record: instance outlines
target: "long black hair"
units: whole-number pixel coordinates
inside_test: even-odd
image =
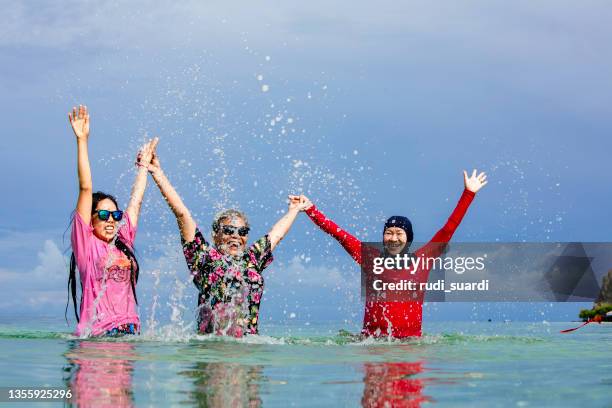
[[[126,256],[130,261],[130,282],[133,294],[136,304],[138,304],[135,288],[135,284],[138,282],[139,270],[139,264],[132,249],[117,236],[115,242],[116,248],[126,255]],[[68,291],[71,296],[73,301],[74,311],[77,322],[81,321],[80,320],[77,309],[76,294],[76,259],[73,251],[72,253],[70,261],[68,285]],[[113,196],[99,191],[92,194],[92,215],[93,215],[99,202],[105,199],[111,200],[118,209],[117,199]],[[68,300],[65,311],[65,317],[67,321],[67,312],[70,300]],[[81,290],[83,289],[81,280]]]

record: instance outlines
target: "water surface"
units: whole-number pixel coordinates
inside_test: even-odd
[[[499,406],[612,407],[612,324],[589,325],[571,334],[560,334],[559,330],[570,327],[576,323],[478,322],[450,322],[426,324],[424,337],[410,341],[358,340],[332,324],[288,327],[261,326],[263,335],[240,339],[199,336],[166,328],[132,338],[81,340],[64,331],[53,330],[57,323],[41,322],[34,328],[6,322],[0,326],[0,386],[29,386],[70,387],[80,406],[352,406]],[[37,407],[63,405],[57,403],[35,403]]]

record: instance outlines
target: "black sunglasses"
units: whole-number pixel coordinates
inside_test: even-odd
[[[106,210],[97,210],[93,212],[98,215],[99,219],[103,221],[107,221],[110,217],[112,214],[112,218],[116,221],[121,221],[121,220],[123,216],[123,211],[119,210],[112,211]]]
[[[223,225],[221,231],[224,235],[233,235],[237,232],[239,236],[247,236],[250,230],[248,227],[241,227],[239,228],[234,226],[228,225]]]

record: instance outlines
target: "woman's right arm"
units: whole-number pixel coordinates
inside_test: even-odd
[[[344,230],[331,220],[326,217],[307,197],[302,195],[300,198],[303,202],[304,211],[314,223],[327,233],[336,239],[356,262],[361,265],[362,260],[361,251],[361,241],[357,238]]]
[[[160,191],[176,218],[181,235],[184,241],[191,242],[195,239],[196,225],[189,211],[161,168],[160,162],[156,152],[154,151],[150,163],[141,163],[146,165]]]
[[[92,179],[88,154],[89,120],[89,115],[86,106],[80,105],[78,109],[74,106],[72,112],[68,113],[68,117],[74,133],[77,139],[78,163],[79,194],[76,209],[77,212],[81,217],[86,225],[90,223],[91,218],[92,196]]]

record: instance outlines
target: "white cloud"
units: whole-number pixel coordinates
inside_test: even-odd
[[[475,92],[486,92],[487,79],[500,84],[499,95],[518,93],[518,97],[539,98],[541,103],[584,114],[609,113],[607,72],[612,68],[612,59],[605,38],[612,36],[609,7],[602,3],[587,7],[571,2],[543,1],[446,3],[442,6],[423,1],[368,3],[363,4],[319,2],[279,3],[272,7],[252,2],[229,3],[196,1],[174,2],[167,0],[153,3],[142,1],[67,1],[60,8],[54,2],[13,2],[5,4],[0,20],[0,47],[29,47],[69,52],[80,65],[76,72],[62,71],[64,77],[80,76],[90,63],[92,71],[104,66],[104,61],[111,61],[105,81],[128,77],[127,72],[138,72],[141,78],[158,74],[164,58],[182,49],[182,56],[208,55],[211,62],[243,64],[247,54],[260,50],[282,57],[275,60],[283,63],[283,57],[299,49],[304,59],[312,59],[314,66],[322,59],[330,70],[339,60],[343,65],[360,61],[369,65],[377,60],[390,58],[389,65],[404,65],[406,61],[435,78],[442,76],[452,78],[458,76],[475,83]],[[230,54],[229,61],[222,58],[221,53]]]
[[[15,309],[10,312],[17,312],[24,308],[43,308],[51,306],[57,306],[66,302],[66,285],[68,274],[66,259],[54,241],[48,239],[43,242],[42,247],[37,254],[38,263],[30,269],[4,268],[0,269],[0,283],[3,289],[3,296],[0,302],[0,308],[4,312],[9,312],[9,309]]]
[[[58,247],[52,240],[47,239],[43,245],[43,249],[37,253],[39,264],[34,269],[32,273],[36,278],[54,280],[54,281],[66,277],[67,261]]]
[[[266,276],[266,288],[262,305],[266,315],[274,316],[277,318],[290,317],[290,313],[294,313],[301,318],[308,316],[318,316],[326,319],[333,315],[346,317],[358,312],[360,307],[361,283],[359,268],[351,262],[334,265],[330,263],[321,265],[314,265],[306,261],[306,257],[296,256],[286,263],[275,262],[269,271],[263,272]]]
[[[285,282],[304,287],[312,288],[317,287],[319,288],[324,287],[336,288],[352,282],[355,280],[359,281],[359,277],[357,274],[355,279],[346,279],[338,268],[322,265],[313,265],[308,262],[301,256],[295,256],[285,265],[281,265],[274,267],[269,273],[275,277],[271,279],[281,279]]]
[[[62,253],[54,241],[47,239],[43,243],[41,248],[37,253],[38,264],[30,270],[21,270],[24,268],[19,268],[9,269],[5,267],[0,269],[0,282],[5,282],[18,279],[27,280],[35,279],[37,281],[42,279],[54,281],[62,277],[67,276],[67,271],[68,260]],[[11,249],[3,246],[3,253]],[[27,250],[21,246],[22,251]],[[0,243],[1,246],[6,243]]]

